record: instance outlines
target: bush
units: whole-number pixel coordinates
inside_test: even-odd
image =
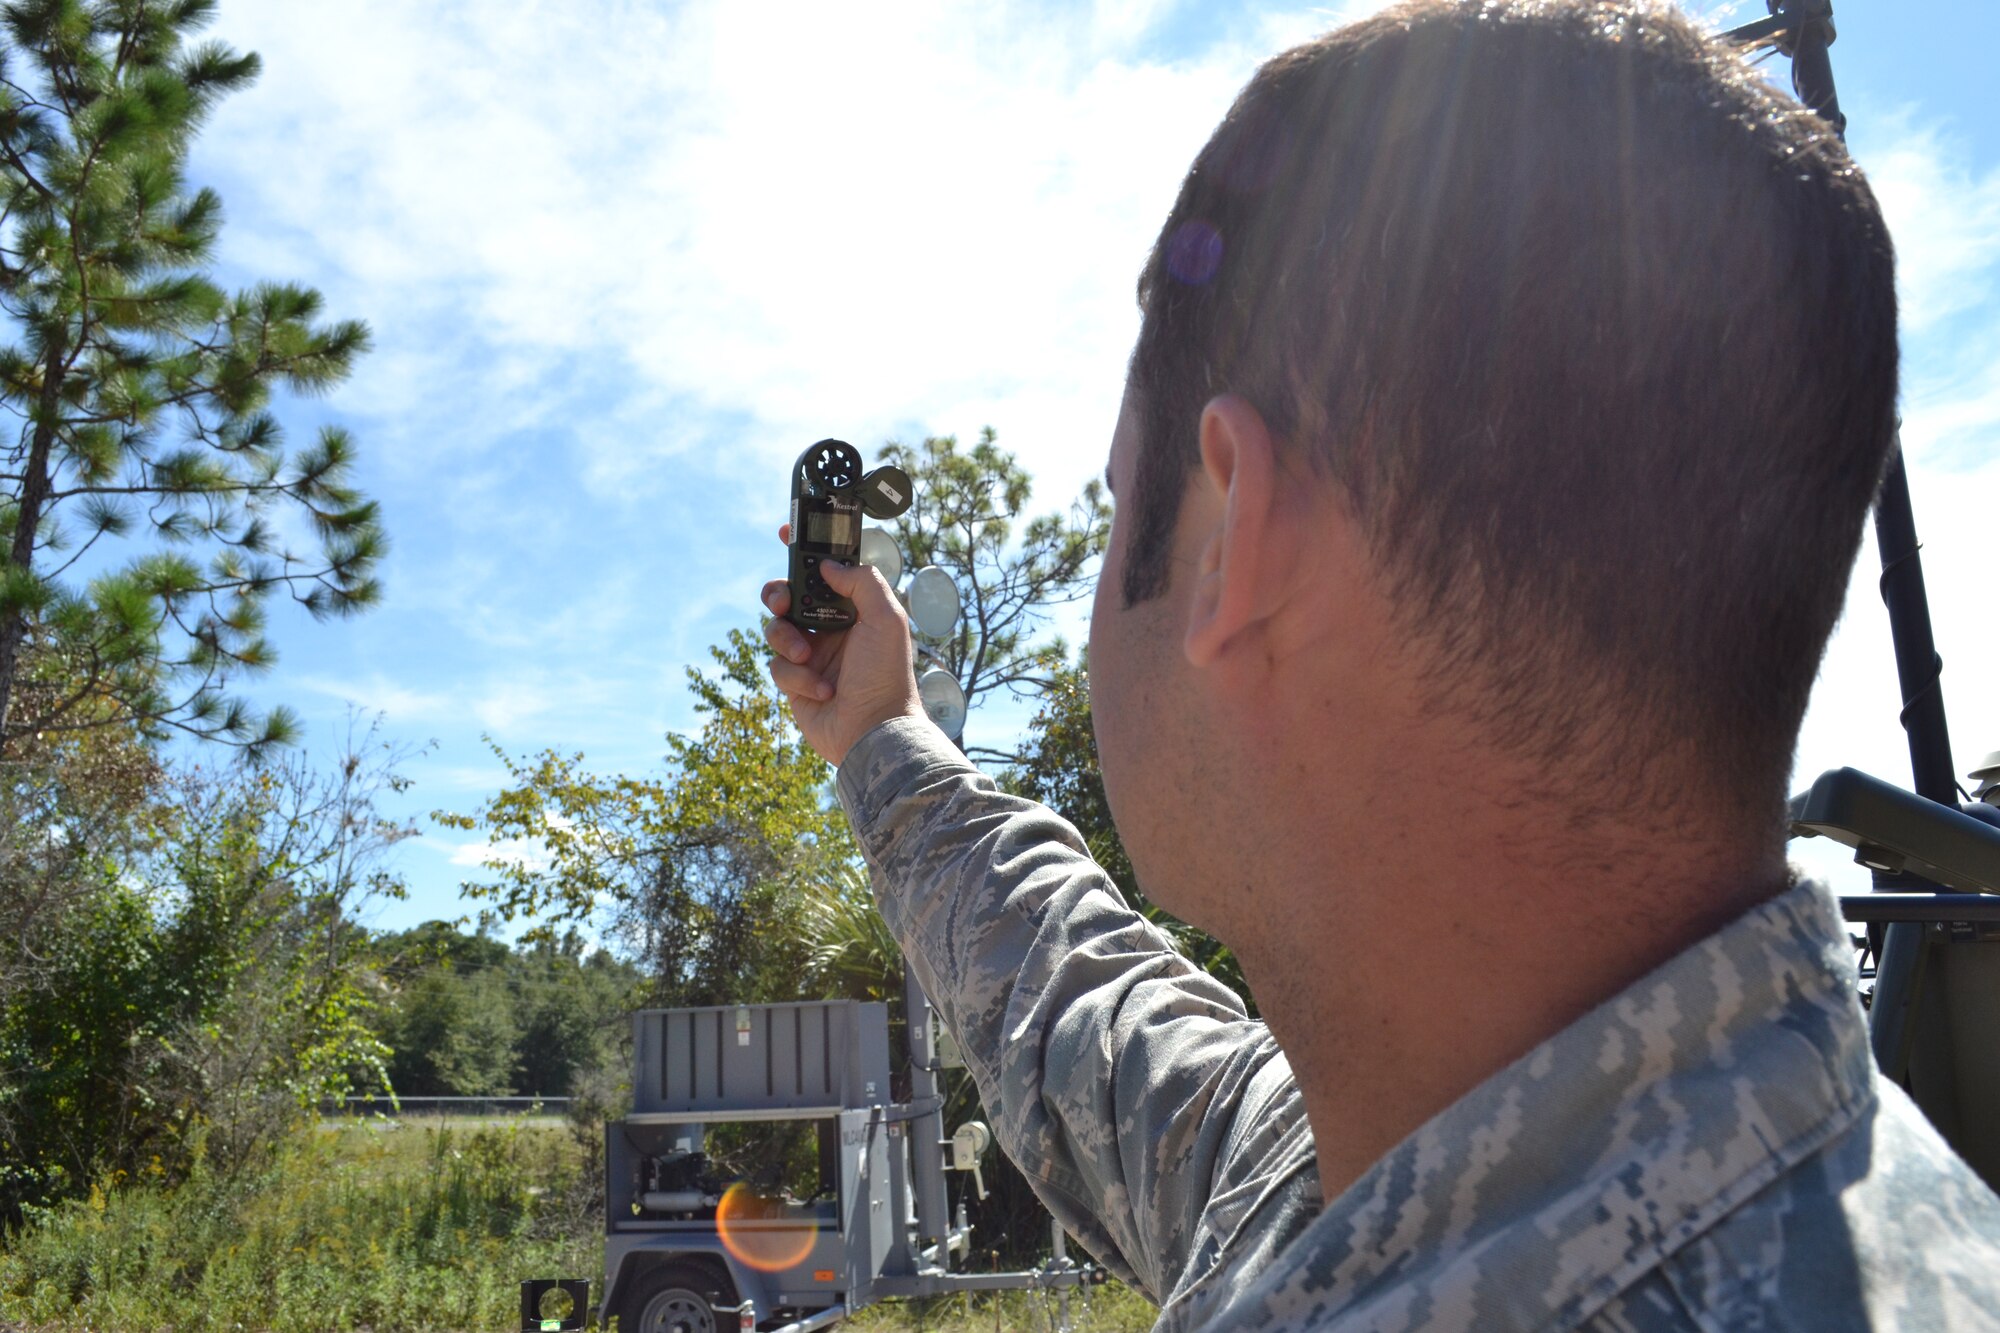
[[[385,1049],[364,1022],[363,951],[367,938],[354,915],[373,896],[401,894],[400,885],[374,868],[374,858],[408,832],[375,816],[376,793],[401,782],[366,735],[331,773],[317,773],[302,759],[258,767],[154,769],[138,808],[125,817],[146,834],[95,858],[89,877],[79,875],[61,913],[38,925],[36,970],[9,969],[0,992],[0,1226],[80,1194],[95,1181],[156,1173],[177,1179],[202,1155],[211,1171],[247,1170],[312,1107],[361,1083],[381,1086]],[[0,906],[36,893],[36,857],[0,857]],[[70,828],[58,806],[42,822],[44,841],[62,845]],[[39,775],[18,778],[12,796]]]

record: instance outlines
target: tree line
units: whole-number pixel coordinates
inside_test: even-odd
[[[603,948],[591,948],[576,931],[511,947],[486,929],[467,930],[462,923],[433,921],[405,931],[383,934],[372,941],[373,981],[382,994],[370,1026],[388,1052],[384,1064],[387,1083],[398,1097],[439,1096],[568,1097],[583,1090],[585,1082],[622,1069],[626,1056],[625,1021],[644,989],[639,967]]]

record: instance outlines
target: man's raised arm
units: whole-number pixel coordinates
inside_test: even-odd
[[[1124,902],[1070,825],[1041,806],[998,792],[923,715],[913,696],[857,736],[842,736],[826,711],[859,679],[887,688],[886,662],[908,680],[908,648],[858,637],[898,609],[870,570],[831,572],[828,579],[852,580],[861,620],[839,641],[810,640],[779,620],[766,633],[781,657],[772,667],[810,741],[840,766],[839,791],[872,869],[883,913],[967,1057],[1001,1143],[1061,1223],[1115,1270],[1165,1300],[1214,1263],[1230,1235],[1271,1192],[1275,1162],[1292,1161],[1292,1183],[1316,1196],[1307,1132],[1288,1068],[1264,1026],[1249,1019],[1235,994],[1196,968]],[[784,598],[779,584],[766,590],[767,606]],[[878,650],[884,664],[856,660]]]

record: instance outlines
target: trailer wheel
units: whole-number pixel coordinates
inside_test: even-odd
[[[629,1289],[618,1306],[619,1333],[735,1333],[720,1329],[712,1305],[733,1305],[737,1299],[732,1281],[706,1264],[678,1261],[655,1266]]]

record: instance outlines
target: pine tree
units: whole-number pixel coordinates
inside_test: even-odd
[[[262,628],[269,594],[281,588],[315,616],[345,615],[376,600],[375,567],[385,548],[376,506],[350,485],[354,449],[347,432],[329,426],[309,446],[290,450],[268,406],[275,386],[313,395],[341,382],[370,338],[360,321],[320,322],[321,295],[301,285],[265,282],[231,296],[207,276],[222,218],[219,196],[185,180],[188,147],[216,100],[256,77],[258,57],[193,37],[213,17],[213,0],[25,0],[0,6],[0,306],[10,318],[0,334],[0,402],[21,420],[18,437],[0,454],[0,755],[20,735],[123,723],[155,737],[176,730],[249,747],[289,739],[297,724],[284,708],[259,717],[228,690],[232,680],[274,661]]]
[[[914,501],[892,528],[909,569],[935,564],[948,569],[960,591],[963,610],[950,637],[931,647],[964,690],[969,709],[996,688],[1032,698],[1054,686],[1069,652],[1060,637],[1036,638],[1055,608],[1089,595],[1095,585],[1094,571],[1108,541],[1111,512],[1099,480],[1087,480],[1065,513],[1047,513],[1023,522],[1032,492],[1032,479],[1012,453],[999,447],[996,432],[988,426],[969,449],[954,436],[928,437],[918,449],[891,442],[882,452],[883,460],[900,466],[913,478]],[[966,752],[977,761],[1012,763],[1020,757],[1008,751],[973,745]]]

